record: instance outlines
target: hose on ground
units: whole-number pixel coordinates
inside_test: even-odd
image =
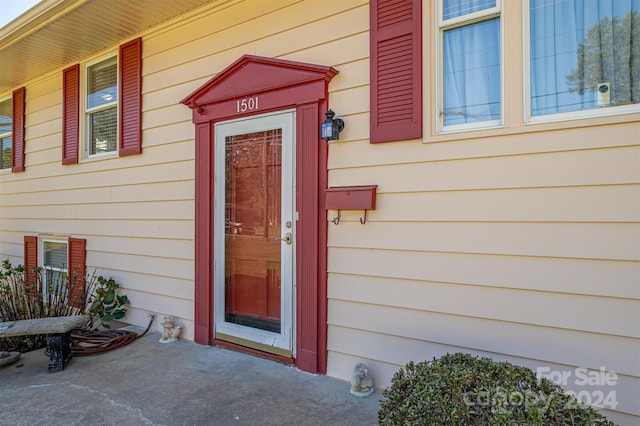
[[[140,334],[126,330],[92,330],[76,329],[71,334],[71,340],[70,344],[72,356],[75,357],[91,355],[111,350],[124,346],[144,336],[150,329],[155,318],[155,314],[151,314],[148,325],[144,332]],[[45,350],[45,354],[49,356],[48,350]]]

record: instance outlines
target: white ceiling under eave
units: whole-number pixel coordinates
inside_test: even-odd
[[[226,0],[46,0],[0,30],[0,94],[21,86],[27,81],[116,45],[121,41],[131,37],[140,32],[209,3],[224,3]]]

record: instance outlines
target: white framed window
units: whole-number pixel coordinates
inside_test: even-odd
[[[12,97],[4,100],[0,100],[0,150],[1,148],[0,157],[0,170],[7,170],[12,168],[12,157],[13,153],[12,140],[13,105]]]
[[[59,295],[64,294],[68,291],[65,278],[68,276],[68,241],[65,239],[43,238],[40,240],[41,248],[40,266],[42,270],[43,295],[46,296],[51,293]]]
[[[501,18],[502,0],[439,0],[438,17],[438,121],[438,129],[442,132],[477,129],[502,125],[503,107],[502,26]]]
[[[118,147],[118,69],[117,54],[84,65],[84,112],[85,144],[84,148],[85,158],[89,158],[117,153]]]
[[[527,0],[525,10],[525,70],[527,83],[525,88],[526,112],[528,122],[570,119],[640,111],[640,8],[640,0],[592,0],[588,2],[581,0]]]

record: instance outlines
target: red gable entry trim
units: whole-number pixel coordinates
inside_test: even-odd
[[[238,112],[236,101],[248,96],[262,95],[260,102],[260,110],[251,112],[254,114],[297,104],[296,99],[312,100],[318,86],[320,91],[324,91],[329,81],[339,72],[331,67],[249,55],[244,55],[180,102],[193,109],[193,123],[199,123],[214,120],[218,121],[222,118],[232,118],[241,115],[251,115]],[[304,90],[311,88],[308,95],[304,97]],[[321,99],[328,98],[325,92]],[[289,102],[283,106],[281,102]]]
[[[192,120],[196,124],[195,141],[195,181],[195,339],[198,344],[214,344],[213,303],[213,206],[216,195],[212,185],[214,172],[213,125],[218,121],[292,108],[296,108],[296,209],[299,215],[296,240],[296,366],[302,370],[314,373],[326,373],[327,353],[327,278],[326,267],[327,245],[327,225],[325,219],[324,194],[327,184],[327,142],[320,139],[319,126],[328,108],[328,83],[338,72],[331,67],[246,55],[236,61],[187,97],[181,102],[192,108]],[[248,111],[240,107],[243,99],[259,96],[259,108]]]
[[[25,170],[25,87],[21,87],[13,92],[12,105],[13,112],[12,133],[12,172],[21,172]]]
[[[213,215],[214,197],[212,185],[214,177],[214,153],[212,127],[209,122],[196,124],[195,169],[195,252],[194,256],[195,268],[194,274],[195,280],[194,299],[195,303],[194,320],[194,337],[196,342],[202,344],[211,344],[213,340],[213,280],[212,259],[214,259],[213,222]]]
[[[80,65],[76,64],[63,70],[63,132],[62,165],[78,163],[79,141],[79,116],[80,94]]]
[[[371,79],[370,92],[371,106],[370,139],[372,143],[422,138],[422,59],[421,0],[372,0],[370,7],[370,33]]]

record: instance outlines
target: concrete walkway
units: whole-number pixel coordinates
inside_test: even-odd
[[[331,378],[304,373],[291,366],[222,348],[202,346],[187,341],[159,344],[160,333],[152,332],[124,347],[100,354],[74,358],[64,372],[47,373],[48,358],[41,349],[24,354],[18,362],[0,369],[0,426],[41,425],[223,425],[376,425],[380,396],[379,391],[363,399],[349,394],[350,383]],[[141,329],[131,326],[129,329],[141,333]]]

